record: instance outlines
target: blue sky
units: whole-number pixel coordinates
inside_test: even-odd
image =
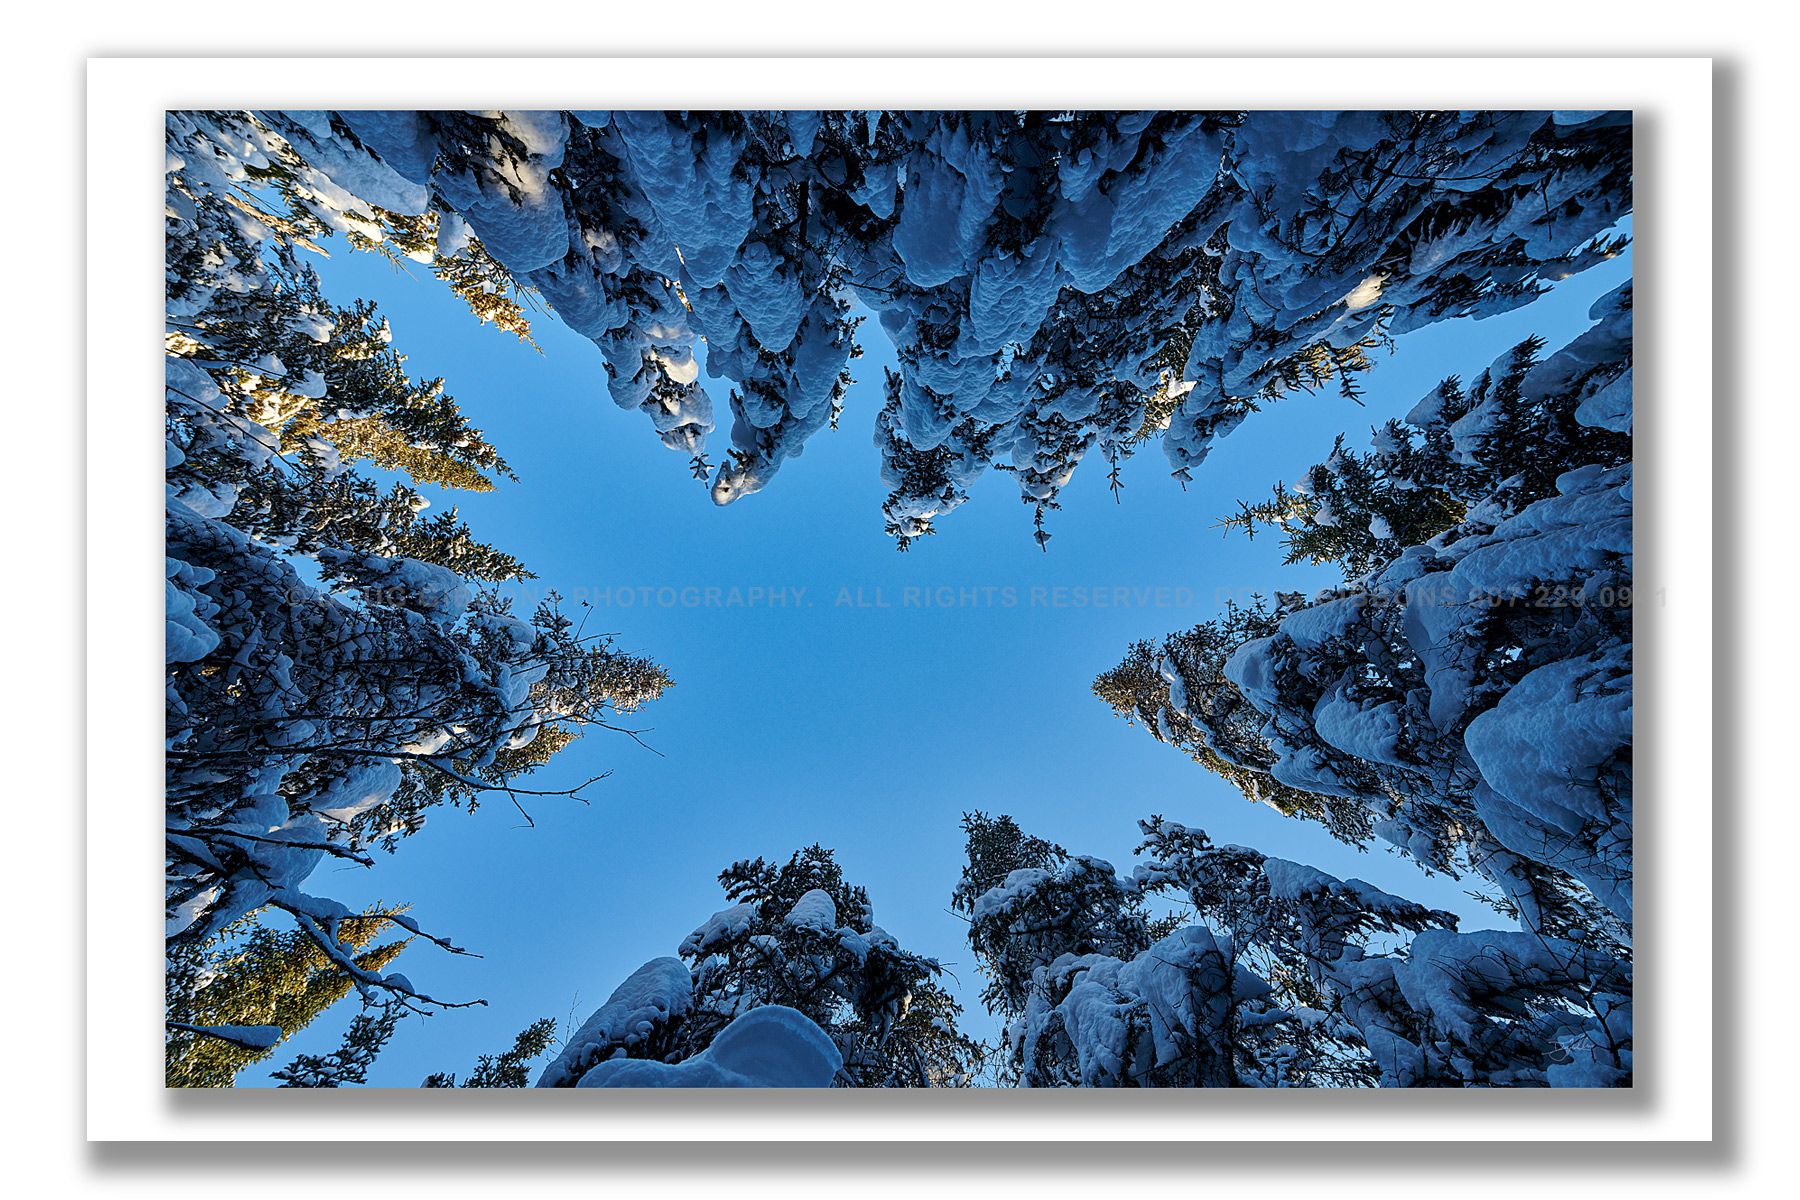
[[[1368,377],[1363,408],[1333,393],[1292,398],[1267,408],[1218,445],[1184,492],[1154,444],[1125,466],[1122,502],[1114,504],[1100,457],[1084,465],[1049,518],[1050,552],[1040,552],[1011,475],[989,474],[931,536],[901,555],[884,534],[873,422],[891,349],[870,319],[839,430],[819,434],[764,492],[717,509],[680,455],[661,448],[645,419],[611,404],[598,350],[544,313],[533,324],[542,354],[475,320],[423,267],[402,274],[374,255],[343,252],[318,265],[328,296],[377,300],[414,375],[439,376],[520,477],[486,496],[426,491],[436,506],[455,503],[481,537],[527,562],[534,594],[550,587],[594,605],[587,626],[663,663],[677,687],[629,720],[661,756],[612,733],[589,733],[530,781],[549,790],[612,771],[578,800],[527,797],[534,829],[500,796],[472,815],[446,809],[372,869],[324,865],[313,887],[348,903],[408,901],[419,921],[484,957],[458,958],[417,942],[395,965],[441,999],[485,998],[489,1005],[407,1022],[369,1075],[374,1086],[413,1086],[434,1069],[464,1072],[538,1016],[582,1020],[638,965],[674,947],[723,902],[715,876],[735,858],[780,858],[813,841],[835,849],[848,877],[869,889],[877,921],[910,949],[941,959],[975,1036],[993,1031],[976,998],[981,982],[947,901],[962,864],[961,812],[1009,812],[1029,831],[1130,869],[1138,818],[1155,813],[1461,914],[1467,929],[1496,923],[1465,891],[1475,883],[1430,877],[1380,848],[1363,854],[1256,804],[1095,700],[1089,684],[1135,641],[1189,627],[1247,593],[1313,589],[1336,581],[1323,569],[1282,565],[1278,540],[1220,536],[1215,519],[1325,456],[1339,431],[1360,448],[1371,426],[1404,412],[1445,374],[1472,375],[1531,332],[1558,346],[1585,327],[1588,305],[1630,275],[1629,254],[1566,282],[1528,308],[1487,321],[1452,321],[1405,336]],[[333,1047],[355,1009],[347,1002],[284,1046],[268,1066]],[[728,386],[702,376],[724,425]],[[1124,603],[1090,602],[1124,586]],[[261,1067],[239,1085],[268,1084]]]

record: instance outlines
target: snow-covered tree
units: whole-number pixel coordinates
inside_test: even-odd
[[[166,977],[168,1036],[165,1073],[167,1087],[231,1087],[240,1072],[270,1057],[276,1044],[260,1045],[260,1039],[245,1040],[239,1032],[248,1026],[272,1029],[280,1040],[293,1036],[350,993],[352,982],[303,932],[268,928],[251,913],[207,944],[183,944],[171,953]],[[358,916],[340,924],[340,941],[360,969],[374,974],[392,962],[407,945],[408,938],[374,944],[391,927],[385,919]],[[400,907],[382,906],[380,912],[400,912]]]
[[[1229,931],[1244,963],[1270,984],[1281,1007],[1302,1014],[1293,1040],[1272,1056],[1261,1046],[1263,1066],[1325,1073],[1332,1082],[1350,1082],[1359,1072],[1388,1086],[1594,1085],[1626,1081],[1630,1072],[1630,966],[1605,949],[1529,931],[1457,931],[1456,917],[1385,893],[1359,880],[1339,880],[1315,869],[1237,846],[1214,846],[1204,833],[1155,817],[1141,823],[1145,861],[1134,877],[1145,891],[1184,900],[1198,919]]]
[[[1584,423],[1578,414],[1589,397],[1623,379],[1629,389],[1629,284],[1600,302],[1608,326],[1557,356],[1567,378],[1549,380],[1538,370],[1543,340],[1529,337],[1466,387],[1460,377],[1447,378],[1402,421],[1391,420],[1374,430],[1369,454],[1347,449],[1341,434],[1329,459],[1308,469],[1291,488],[1278,483],[1270,500],[1241,506],[1220,524],[1253,536],[1259,527],[1278,528],[1287,550],[1287,561],[1340,565],[1348,579],[1360,579],[1395,559],[1408,546],[1425,544],[1461,525],[1472,507],[1503,501],[1515,509],[1556,494],[1559,476],[1574,465],[1616,466],[1631,460],[1629,431]]]
[[[1277,629],[1283,612],[1300,601],[1297,596],[1281,595],[1272,604],[1258,597],[1246,606],[1229,600],[1219,616],[1157,642],[1141,641],[1132,646],[1120,664],[1095,679],[1094,693],[1127,720],[1141,721],[1158,740],[1182,748],[1198,762],[1237,787],[1250,801],[1268,804],[1285,815],[1315,820],[1341,840],[1359,844],[1372,834],[1372,818],[1360,800],[1292,785],[1271,774],[1277,757],[1262,729],[1267,719],[1237,689],[1225,673],[1225,665],[1241,644]]]
[[[432,806],[528,792],[518,781],[576,734],[656,696],[669,681],[654,663],[582,634],[551,599],[523,618],[488,584],[523,577],[522,563],[476,539],[453,511],[428,519],[418,485],[483,490],[510,473],[436,380],[412,380],[372,304],[330,305],[299,255],[327,230],[372,243],[406,234],[392,219],[418,197],[334,140],[339,130],[313,113],[314,138],[292,120],[277,123],[307,146],[306,158],[270,124],[245,114],[171,114],[167,125],[167,912],[172,955],[210,946],[250,912],[281,913],[373,1011],[340,1058],[303,1065],[293,1079],[355,1076],[404,1010],[442,1003],[355,950],[348,933],[377,923],[457,949],[398,910],[359,915],[305,886],[325,858],[367,863],[370,845],[394,846]],[[384,204],[363,201],[329,180],[313,161],[325,161]],[[384,487],[358,471],[361,463],[413,481]]]
[[[963,821],[968,864],[952,896],[952,909],[970,919],[970,944],[988,982],[981,996],[986,1007],[1012,1021],[1023,1015],[1030,1003],[1038,972],[1062,955],[1098,953],[1128,959],[1149,945],[1149,919],[1137,894],[1101,860],[1072,856],[1061,847],[1024,833],[1010,816],[992,817],[980,811],[965,814]],[[1029,918],[1017,919],[1011,912],[1022,904],[1029,909]]]
[[[1027,843],[1010,820],[969,817],[970,862],[952,902],[971,916],[970,941],[991,983],[983,998],[1005,1022],[1005,1070],[1012,1081],[1031,1087],[1595,1086],[1630,1080],[1630,968],[1608,952],[1531,932],[1486,930],[1460,934],[1455,916],[1241,846],[1215,846],[1205,834],[1156,817],[1141,823],[1145,861],[1127,878],[1106,862]],[[1020,866],[993,880],[1008,843],[1042,866]],[[1146,921],[1149,901],[1173,902],[1176,911],[1158,922]]]
[[[974,1071],[980,1048],[955,1027],[960,1008],[937,984],[938,963],[903,949],[874,922],[866,891],[845,881],[832,853],[815,844],[778,865],[759,859],[736,862],[719,876],[731,905],[710,917],[681,943],[678,956],[651,960],[624,982],[569,1040],[537,1082],[540,1087],[600,1086],[588,1077],[600,1064],[628,1060],[673,1066],[703,1060],[718,1040],[757,1009],[779,1009],[790,1027],[797,1021],[821,1032],[834,1064],[826,1079],[838,1086],[873,1087],[966,1086]]]
[[[1343,564],[1345,586],[1224,617],[1158,644],[1140,643],[1095,689],[1119,711],[1289,814],[1321,818],[1349,841],[1383,840],[1432,871],[1485,877],[1491,904],[1522,927],[1502,952],[1464,962],[1458,944],[1429,942],[1464,977],[1498,962],[1488,986],[1560,988],[1555,971],[1593,981],[1606,1050],[1592,1072],[1609,1081],[1630,1070],[1618,1031],[1629,1028],[1631,885],[1631,285],[1597,301],[1589,330],[1546,358],[1536,339],[1514,349],[1468,387],[1452,379],[1376,433],[1373,455],[1338,451],[1307,473],[1301,495],[1276,498],[1282,512],[1248,510],[1244,523],[1282,522],[1292,555]],[[1468,1054],[1500,1071],[1493,1049]]]

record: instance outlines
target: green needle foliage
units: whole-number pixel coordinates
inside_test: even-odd
[[[192,1025],[277,1025],[286,1039],[310,1025],[351,991],[352,983],[303,932],[267,929],[253,913],[214,941],[170,959],[168,1019]],[[173,1030],[167,1039],[165,1087],[231,1088],[239,1072],[270,1057],[275,1049],[255,1050],[203,1034]],[[405,907],[376,905],[342,924],[340,940],[363,970],[378,971],[392,963],[411,939],[373,944],[387,923],[381,916],[403,912]]]

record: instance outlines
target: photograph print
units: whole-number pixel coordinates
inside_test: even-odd
[[[1611,1088],[1632,1086],[1633,115],[1618,111],[400,111],[174,110],[165,114],[166,590],[165,1083],[168,1088]]]

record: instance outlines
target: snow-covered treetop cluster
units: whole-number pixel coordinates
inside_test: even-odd
[[[762,489],[844,405],[864,308],[897,349],[876,420],[888,531],[904,550],[992,467],[1013,473],[1038,530],[1080,461],[1097,449],[1112,469],[1153,439],[1182,480],[1250,413],[1294,390],[1333,386],[1354,397],[1376,346],[1435,321],[1500,313],[1621,250],[1631,199],[1630,115],[1613,113],[373,112],[172,112],[167,121],[167,854],[171,1078],[225,1079],[347,992],[366,1004],[338,1053],[304,1056],[276,1076],[297,1087],[359,1082],[402,1014],[448,1005],[387,968],[400,944],[372,945],[385,927],[458,951],[394,904],[356,912],[305,887],[318,864],[394,848],[436,806],[528,793],[519,781],[579,734],[656,697],[670,682],[656,664],[584,634],[551,600],[520,616],[496,587],[530,572],[418,489],[491,489],[510,469],[435,379],[413,379],[374,304],[329,302],[301,255],[327,241],[425,264],[483,320],[527,340],[537,303],[597,345],[614,402],[645,414],[722,505]],[[1248,534],[1277,529],[1291,559],[1341,566],[1343,586],[1251,604],[1130,651],[1094,688],[1114,709],[1262,801],[1359,845],[1381,840],[1431,872],[1478,876],[1515,929],[1463,931],[1449,914],[1151,817],[1131,875],[975,812],[965,822],[970,863],[953,895],[1006,1035],[992,1057],[961,1034],[936,961],[898,947],[825,849],[735,864],[720,877],[732,904],[630,977],[556,1055],[539,1086],[965,1086],[979,1073],[1026,1086],[1612,1085],[1631,1081],[1631,284],[1596,304],[1591,329],[1554,352],[1532,338],[1468,381],[1448,379],[1406,414],[1225,520]],[[469,1075],[475,1086],[521,1086],[554,1031],[539,1021]],[[729,443],[715,464],[699,355],[728,389]],[[254,927],[265,911],[293,922],[285,940]]]
[[[1113,465],[1156,437],[1183,479],[1249,411],[1294,389],[1335,385],[1353,392],[1371,346],[1439,319],[1504,311],[1620,249],[1610,230],[1629,210],[1629,114],[1528,112],[344,112],[215,113],[171,126],[171,153],[234,176],[287,156],[305,164],[278,181],[294,213],[308,222],[424,259],[502,322],[521,319],[504,303],[511,287],[528,288],[601,350],[613,400],[649,416],[662,442],[687,454],[721,505],[762,489],[842,407],[862,306],[877,316],[901,363],[878,419],[887,529],[904,546],[965,499],[970,481],[992,465],[1011,471],[1040,520],[1082,458],[1096,447]],[[708,460],[716,406],[700,383],[695,340],[704,339],[707,374],[728,384],[729,444],[716,466]]]

